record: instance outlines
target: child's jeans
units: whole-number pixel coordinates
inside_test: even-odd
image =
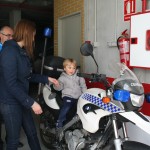
[[[63,97],[63,105],[60,110],[59,116],[57,121],[56,126],[58,128],[62,127],[65,120],[66,120],[66,116],[68,112],[72,107],[74,105],[77,103],[77,99],[72,98],[68,97],[64,96],[66,97]]]

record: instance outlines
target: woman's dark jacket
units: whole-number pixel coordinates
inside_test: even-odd
[[[31,65],[29,57],[27,55],[26,51],[19,46],[14,40],[9,40],[4,43],[2,50],[0,53],[0,103],[11,104],[18,105],[19,104],[27,108],[30,108],[34,102],[34,98],[33,100],[28,94],[29,90],[29,82],[35,82],[48,83],[48,78],[49,77],[36,74],[32,74],[31,71]]]

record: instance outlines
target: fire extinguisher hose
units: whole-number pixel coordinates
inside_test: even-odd
[[[119,39],[124,36],[120,36],[119,38],[118,36],[117,43],[117,47],[119,51]]]

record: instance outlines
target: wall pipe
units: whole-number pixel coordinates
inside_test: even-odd
[[[94,42],[97,42],[97,0],[95,0],[95,31]]]
[[[116,0],[116,5],[115,18],[115,34],[114,32],[115,36],[114,34],[115,38],[115,43],[117,40],[117,35],[118,21],[118,1]]]

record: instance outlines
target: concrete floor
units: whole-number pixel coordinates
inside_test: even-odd
[[[27,142],[27,139],[23,130],[21,130],[21,134],[20,141],[25,145],[23,147],[18,149],[19,150],[30,150],[29,146]],[[35,116],[35,122],[37,126],[37,130],[39,139],[41,144],[41,149],[44,150],[48,150],[42,143],[40,138],[38,126],[38,122]],[[3,124],[2,129],[3,129],[2,134],[2,138],[4,142],[5,134],[5,128]],[[6,145],[4,145],[4,150],[6,149]]]

